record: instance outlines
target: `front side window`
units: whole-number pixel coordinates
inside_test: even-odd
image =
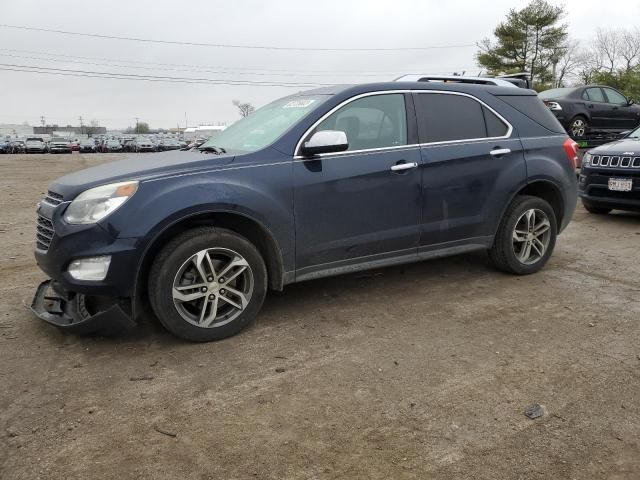
[[[509,127],[489,109],[476,100],[467,96],[452,94],[428,93],[415,95],[417,111],[420,143],[429,143],[499,137],[506,135]]]
[[[403,94],[382,94],[368,96],[352,101],[329,116],[316,127],[313,131],[336,130],[345,132],[349,146],[348,151],[382,148],[407,145],[407,126],[405,102]]]
[[[615,90],[614,90],[610,88],[605,88],[606,95],[608,99],[608,103],[619,105],[623,105],[627,103],[627,99],[621,94]]]

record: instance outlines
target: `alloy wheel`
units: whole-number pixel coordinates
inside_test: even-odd
[[[551,226],[550,221],[545,212],[539,209],[528,209],[518,219],[515,225],[512,238],[513,248],[517,259],[523,264],[529,265],[535,263],[544,257],[549,245],[551,237]]]
[[[174,305],[183,319],[192,324],[204,328],[214,328],[227,324],[235,319],[245,310],[251,299],[254,287],[253,273],[247,260],[235,251],[224,248],[210,248],[196,253],[183,263],[179,269],[174,279],[172,293]]]
[[[586,129],[586,123],[583,119],[579,118],[576,118],[572,123],[570,129],[573,137],[581,137],[585,135]]]

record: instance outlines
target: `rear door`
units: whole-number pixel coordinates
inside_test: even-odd
[[[604,129],[611,128],[615,128],[612,124],[613,108],[607,101],[601,88],[599,87],[590,87],[585,89],[582,98],[586,100],[586,104],[591,116],[591,127]]]
[[[526,178],[526,168],[521,143],[510,124],[489,107],[471,95],[451,92],[414,93],[423,167],[422,180],[421,249],[428,250],[435,245],[455,247],[457,243],[465,244],[490,242],[504,208],[516,189]]]

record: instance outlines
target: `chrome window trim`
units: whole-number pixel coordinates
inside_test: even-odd
[[[485,107],[498,117],[508,128],[505,135],[497,137],[485,137],[422,143],[408,144],[395,146],[374,148],[322,154],[317,155],[312,158],[332,156],[344,156],[359,153],[373,152],[420,146],[432,146],[448,144],[456,144],[470,142],[506,139],[510,138],[513,132],[513,126],[501,115],[490,106],[478,98],[470,94],[461,92],[432,90],[422,90],[409,89],[405,90],[393,90],[369,92],[357,95],[345,100],[326,113],[309,127],[300,138],[295,147],[293,160],[307,159],[311,158],[299,154],[304,139],[321,123],[327,118],[341,108],[346,105],[361,98],[378,95],[414,93],[421,94],[434,94],[457,95],[471,98]]]

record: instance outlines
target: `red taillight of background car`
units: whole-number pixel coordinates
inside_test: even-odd
[[[579,162],[578,153],[579,145],[575,141],[568,137],[563,143],[563,147],[569,161],[574,169],[577,168]]]

